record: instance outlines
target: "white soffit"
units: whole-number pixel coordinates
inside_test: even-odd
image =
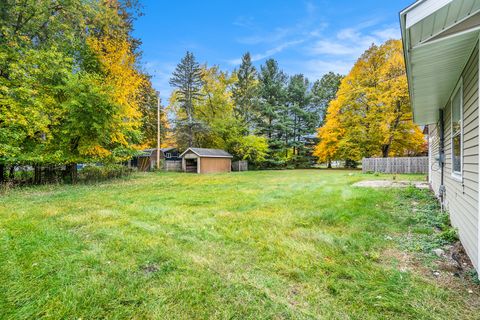
[[[435,123],[438,119],[438,109],[443,108],[446,104],[462,72],[478,38],[478,32],[480,25],[480,0],[423,0],[414,4],[401,13],[402,35],[404,46],[409,84],[415,122],[422,124]]]
[[[420,47],[412,51],[410,55],[411,66],[410,87],[415,121],[420,124],[436,123],[438,116],[438,110],[445,106],[460,77],[468,58],[472,51],[478,37],[477,32],[472,32]]]

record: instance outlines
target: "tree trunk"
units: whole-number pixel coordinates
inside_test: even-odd
[[[34,179],[33,183],[36,185],[41,184],[42,180],[41,177],[41,167],[37,165],[34,165]]]
[[[78,174],[77,169],[77,165],[76,163],[72,163],[68,165],[68,171],[71,181],[72,184],[76,184],[77,182]]]
[[[382,146],[382,157],[384,158],[388,158],[391,144],[387,144]]]
[[[193,147],[193,131],[192,126],[193,125],[189,124],[189,147]]]
[[[272,131],[272,119],[269,115],[269,119],[268,134],[268,140],[271,140],[272,136],[271,129]]]
[[[0,164],[0,183],[1,185],[4,181],[5,166],[4,164]]]
[[[16,166],[12,165],[9,170],[9,180],[14,180],[15,176],[15,167]]]
[[[327,164],[327,168],[330,169],[332,168],[332,164],[331,160],[328,160]]]
[[[400,111],[401,111],[401,105],[399,101],[397,101],[397,105],[396,109],[397,115],[395,119],[393,124],[388,142],[388,143],[383,145],[382,148],[382,156],[386,159],[389,155],[390,149],[393,142],[394,136],[394,134],[398,127],[399,126],[402,115]]]

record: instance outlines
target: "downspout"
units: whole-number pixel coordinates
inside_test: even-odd
[[[440,139],[439,152],[439,160],[438,158],[440,169],[440,182],[439,195],[441,203],[442,209],[443,211],[444,207],[445,193],[444,177],[445,155],[445,139],[444,116],[444,110],[440,108],[439,113],[439,135]]]

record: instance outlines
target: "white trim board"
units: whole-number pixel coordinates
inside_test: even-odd
[[[427,17],[440,9],[454,1],[455,0],[424,0],[416,3],[403,11],[402,13],[407,14],[406,19],[406,28],[409,28]]]
[[[479,184],[478,189],[479,196],[478,199],[479,199],[477,205],[478,209],[477,224],[477,250],[479,251],[476,256],[480,257],[480,160],[478,164],[478,174],[477,183]],[[476,111],[480,113],[480,78],[478,82],[479,90],[478,92],[479,98],[477,101],[477,108],[479,109]],[[480,115],[478,118],[479,123],[478,128],[478,137],[480,143]],[[480,53],[479,56],[479,66],[478,64],[479,70],[479,76],[480,74]],[[478,271],[480,267],[480,266],[480,262],[476,265]],[[479,49],[478,49],[480,52],[480,34],[479,37]],[[480,279],[480,274],[479,277]]]

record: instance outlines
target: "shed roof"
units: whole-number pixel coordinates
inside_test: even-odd
[[[148,149],[142,150],[139,156],[140,157],[148,157],[156,153],[157,148],[150,148]],[[160,151],[163,153],[169,152],[170,151],[175,150],[177,149],[173,147],[169,147],[167,148],[160,148]]]
[[[223,150],[219,149],[196,148],[194,148],[190,147],[179,156],[182,157],[190,151],[194,153],[198,156],[201,157],[210,157],[229,158],[233,158],[233,156],[227,152]]]

